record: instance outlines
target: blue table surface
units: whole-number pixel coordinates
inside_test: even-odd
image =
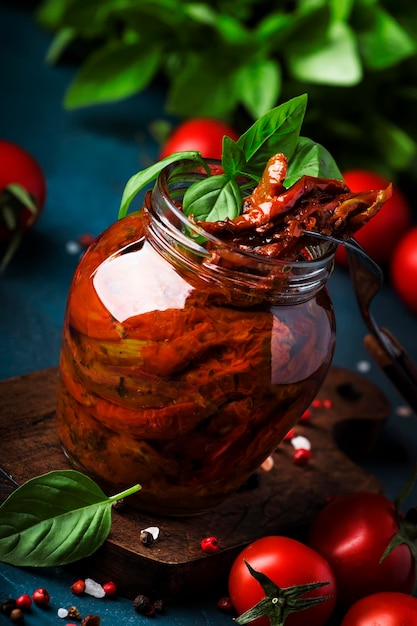
[[[75,244],[79,236],[85,233],[98,234],[116,219],[121,194],[128,177],[157,159],[158,146],[149,131],[150,123],[166,116],[163,109],[164,93],[158,86],[121,103],[68,112],[62,106],[63,95],[77,68],[70,66],[50,67],[44,61],[51,36],[37,25],[30,11],[14,6],[0,5],[0,58],[1,86],[0,109],[0,137],[21,144],[39,161],[45,173],[48,187],[47,203],[43,214],[33,231],[29,233],[11,264],[0,278],[0,380],[57,365],[58,360],[62,323],[69,286],[81,253]],[[337,318],[337,343],[334,364],[357,371],[364,364],[370,366],[365,375],[383,389],[391,401],[392,411],[383,435],[372,457],[361,460],[361,464],[383,481],[388,496],[394,498],[405,483],[417,458],[417,419],[403,410],[404,402],[363,348],[363,339],[366,329],[358,311],[347,271],[337,267],[329,283]],[[74,603],[69,589],[74,577],[62,570],[24,570],[0,564],[0,599],[30,591],[40,586],[46,586],[54,597],[50,611],[35,608],[25,621],[29,624],[40,625],[64,623],[56,616],[56,608]],[[381,324],[389,328],[406,347],[413,358],[417,360],[417,318],[398,300],[387,280],[375,303],[374,312]],[[214,597],[203,602],[170,607],[165,615],[157,616],[158,623],[175,625],[232,624],[231,618],[217,610]],[[100,613],[103,625],[148,623],[148,619],[135,614],[128,599],[102,600],[86,597],[77,602],[83,612]],[[414,488],[405,506],[417,501],[417,492]],[[0,616],[0,623],[10,623],[4,616]]]

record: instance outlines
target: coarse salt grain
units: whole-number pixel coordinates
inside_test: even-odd
[[[411,408],[412,407],[410,407],[406,405],[401,405],[396,408],[396,414],[401,417],[407,417],[411,416],[413,412]]]
[[[96,598],[102,598],[106,596],[105,591],[101,585],[95,581],[90,578],[86,578],[88,579],[85,579],[85,593],[92,596]]]
[[[311,444],[310,440],[305,437],[300,435],[295,437],[291,439],[291,443],[295,450],[299,449],[303,449],[310,450],[311,448]]]
[[[66,618],[68,615],[68,610],[64,608],[59,608],[57,612],[58,617],[61,618]]]
[[[371,367],[370,361],[362,360],[358,362],[356,366],[357,370],[362,373],[366,373],[370,371]]]
[[[267,472],[271,470],[273,470],[272,469],[274,465],[274,460],[272,456],[273,455],[269,455],[261,465],[261,469]]]
[[[80,253],[82,248],[81,247],[79,243],[75,241],[68,241],[66,244],[66,252],[72,255],[75,255]]]
[[[158,539],[160,530],[159,531],[159,527],[157,527],[152,526],[141,530],[143,531],[140,532],[147,532],[151,534],[153,538],[154,542],[155,541]]]

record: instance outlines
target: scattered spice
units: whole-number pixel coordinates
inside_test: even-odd
[[[32,603],[32,599],[29,594],[25,593],[24,593],[16,599],[16,607],[23,610],[24,611],[28,610],[31,607]]]
[[[3,600],[1,604],[0,605],[0,613],[1,613],[9,617],[13,609],[17,608],[15,599],[8,598],[4,600]]]
[[[210,536],[203,539],[202,538],[201,544],[200,544],[203,551],[207,553],[215,553],[219,548],[219,542],[217,538],[213,536]]]
[[[112,581],[110,581],[103,584],[103,589],[105,593],[106,596],[111,597],[115,596],[117,593],[117,589],[116,584]]]
[[[24,615],[23,611],[19,608],[15,608],[11,611],[10,616],[10,621],[13,623],[18,624],[22,624],[24,621]]]
[[[299,448],[297,449],[296,449],[293,455],[293,462],[298,465],[306,465],[309,461],[312,455],[311,449]]]
[[[261,465],[261,469],[268,472],[269,471],[271,471],[274,465],[274,460],[272,455],[269,455]]]
[[[295,429],[293,428],[291,428],[284,437],[283,440],[285,441],[289,441],[294,438],[295,434]]]
[[[105,596],[105,592],[102,586],[97,582],[90,578],[86,578],[88,579],[85,579],[85,593],[92,596],[96,598],[102,598]]]
[[[85,592],[85,581],[80,579],[73,583],[70,588],[72,593],[76,595],[79,595]]]
[[[311,410],[309,408],[305,410],[301,416],[299,421],[302,422],[308,422],[311,420],[312,414]]]
[[[64,607],[60,607],[57,611],[57,616],[62,619],[68,617],[68,610]]]
[[[50,600],[50,595],[48,591],[44,588],[38,588],[33,592],[32,597],[33,600],[36,605],[41,606],[45,606],[49,604]]]
[[[68,610],[67,615],[70,619],[81,620],[82,618],[81,614],[77,607],[73,606],[71,606]]]
[[[86,616],[85,616],[81,623],[81,626],[100,626],[101,621],[99,615],[88,615]]]
[[[155,607],[154,606],[148,596],[142,594],[138,594],[133,601],[133,606],[134,610],[143,615],[150,615]]]
[[[220,598],[217,603],[217,606],[220,611],[230,614],[235,612],[235,610],[231,600],[230,597],[226,596]]]

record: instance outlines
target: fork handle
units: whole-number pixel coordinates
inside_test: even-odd
[[[393,344],[399,352],[398,358],[396,359],[390,356],[374,335],[369,334],[364,337],[364,346],[370,355],[384,372],[415,413],[417,416],[417,368],[399,342],[385,329],[381,329]]]

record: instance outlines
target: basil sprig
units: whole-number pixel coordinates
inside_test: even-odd
[[[23,484],[8,497],[0,507],[0,561],[17,566],[31,567],[44,566],[60,566],[75,562],[92,554],[104,543],[111,529],[111,508],[113,503],[140,490],[140,485],[136,485],[112,497],[107,497],[98,485],[91,479],[76,470],[56,470],[36,477]]]
[[[177,162],[194,161],[204,167],[208,173],[207,177],[192,183],[185,192],[183,200],[183,211],[187,215],[203,221],[216,221],[228,218],[232,219],[241,213],[242,205],[242,198],[246,188],[257,186],[270,157],[279,152],[285,153],[289,163],[285,186],[289,187],[304,175],[342,179],[341,172],[329,152],[321,145],[308,138],[300,136],[301,129],[307,106],[307,94],[302,94],[274,108],[257,120],[236,142],[227,136],[223,137],[222,152],[222,174],[212,174],[200,153],[191,151],[175,153],[131,177],[125,187],[119,211],[119,219],[127,214],[130,204],[140,190],[157,178],[160,173],[167,165]],[[181,173],[181,165],[175,174]]]

